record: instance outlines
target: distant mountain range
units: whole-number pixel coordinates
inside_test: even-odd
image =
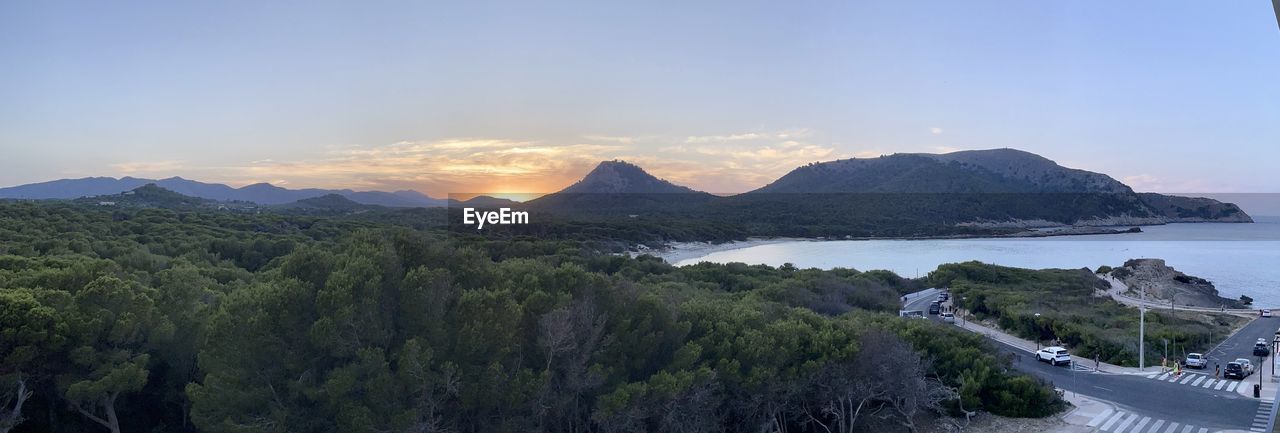
[[[1252,218],[1236,205],[1209,199],[1134,192],[1130,187],[1104,174],[1063,167],[1039,155],[1012,149],[995,149],[937,154],[895,154],[872,158],[854,158],[805,165],[754,191],[730,196],[716,196],[654,177],[636,165],[616,160],[603,162],[577,182],[560,191],[523,203],[481,196],[463,202],[433,198],[414,191],[389,192],[315,189],[288,189],[262,183],[237,188],[175,177],[156,180],[129,177],[66,179],[0,189],[0,198],[33,199],[68,199],[116,195],[148,185],[180,195],[221,202],[248,202],[281,208],[359,211],[370,205],[396,208],[454,206],[483,207],[519,207],[580,217],[651,216],[705,220],[751,228],[745,232],[791,235],[834,233],[905,236],[946,232],[938,227],[1017,228],[1057,226],[1102,226],[1158,224],[1170,222],[1251,222]],[[184,203],[174,197],[166,197],[166,202]]]
[[[296,202],[301,200],[335,194],[360,204],[394,207],[434,207],[448,205],[448,200],[433,198],[419,192],[408,190],[391,192],[315,189],[288,189],[265,183],[259,183],[237,188],[222,184],[207,183],[175,177],[157,180],[131,177],[120,178],[96,177],[73,179],[64,179],[4,188],[0,188],[0,198],[23,199],[72,199],[117,194],[149,184],[184,195],[218,201],[243,201],[266,205],[274,205]]]

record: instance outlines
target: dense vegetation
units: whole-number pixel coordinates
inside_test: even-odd
[[[1107,288],[1107,283],[1097,278],[1088,270],[1045,270],[1035,271],[970,262],[941,266],[927,277],[933,285],[951,287],[956,302],[979,320],[989,320],[1005,330],[1024,338],[1046,342],[1058,341],[1077,355],[1090,358],[1097,356],[1101,361],[1119,365],[1138,366],[1138,316],[1136,309],[1123,306],[1097,291]],[[1204,352],[1217,340],[1227,335],[1241,320],[1233,316],[1149,309],[1146,318],[1146,357],[1152,364],[1165,355],[1163,341],[1167,340],[1171,358],[1183,358],[1187,352]]]
[[[917,420],[941,413],[981,410],[1012,416],[1046,416],[1062,405],[1049,386],[1015,373],[981,337],[923,321],[895,318],[898,295],[921,284],[886,272],[705,264],[678,269],[654,258],[601,255],[576,240],[482,239],[417,225],[417,212],[349,217],[100,207],[66,204],[0,202],[0,432],[330,432],[623,432],[914,431]]]

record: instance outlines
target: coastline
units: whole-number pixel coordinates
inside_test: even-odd
[[[819,242],[827,239],[786,237],[784,238],[749,238],[745,240],[719,243],[705,242],[676,242],[668,244],[661,248],[643,251],[634,251],[627,254],[634,255],[648,254],[662,259],[673,265],[684,260],[705,256],[717,252],[787,242]]]
[[[1120,228],[1112,227],[1072,227],[1070,228],[1053,228],[1045,230],[1030,230],[1001,235],[951,235],[908,237],[855,237],[833,238],[822,237],[814,238],[788,237],[754,237],[743,240],[718,243],[708,242],[672,242],[658,248],[626,252],[632,256],[647,254],[660,258],[673,265],[684,260],[705,256],[717,252],[788,242],[814,242],[862,240],[905,240],[982,239],[1024,238],[1101,235],[1141,232],[1139,227]]]

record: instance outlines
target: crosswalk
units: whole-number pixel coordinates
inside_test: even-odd
[[[1209,433],[1211,429],[1164,419],[1154,419],[1150,417],[1128,412],[1123,410],[1116,410],[1108,408],[1090,420],[1087,426],[1103,432],[1114,433]]]
[[[1236,392],[1237,388],[1244,382],[1234,380],[1220,379],[1216,379],[1208,375],[1193,373],[1184,373],[1180,375],[1176,375],[1171,372],[1148,374],[1146,378],[1155,380],[1168,382],[1183,385],[1224,391],[1229,392]]]
[[[1262,399],[1251,425],[1250,430],[1251,432],[1258,433],[1265,432],[1272,416],[1274,407],[1273,400]]]
[[[1181,423],[1177,421],[1154,418],[1120,409],[1108,408],[1095,416],[1087,423],[1087,427],[1091,428],[1098,432],[1117,433],[1208,433],[1219,431],[1204,427]],[[1249,431],[1253,433],[1265,433],[1273,412],[1273,400],[1262,399],[1251,425]]]

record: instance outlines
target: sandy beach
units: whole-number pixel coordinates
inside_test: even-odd
[[[673,243],[665,248],[631,253],[635,255],[648,254],[661,258],[670,264],[676,264],[684,260],[700,257],[716,252],[786,242],[806,241],[819,242],[823,240],[806,238],[750,238],[743,241],[735,241],[722,243],[700,242],[681,242]]]

